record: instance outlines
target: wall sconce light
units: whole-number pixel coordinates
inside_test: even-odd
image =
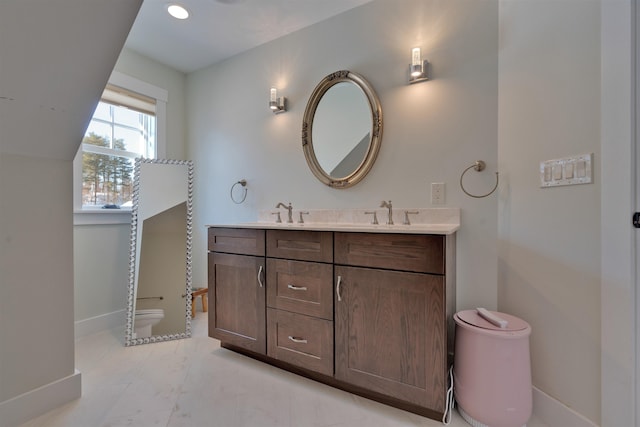
[[[418,47],[412,49],[412,61],[409,68],[409,84],[411,84],[425,81],[429,79],[427,71],[428,71],[428,64],[427,60],[423,60],[421,56],[421,49]]]
[[[278,97],[276,88],[272,87],[270,90],[270,99],[269,106],[273,113],[276,114],[282,113],[286,111],[285,104],[286,100],[285,97]]]

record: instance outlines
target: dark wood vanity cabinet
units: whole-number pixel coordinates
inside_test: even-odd
[[[432,235],[350,233],[335,233],[335,275],[340,286],[336,286],[335,311],[335,351],[336,378],[343,381],[439,412],[444,412],[446,388],[447,354],[447,322],[445,277],[446,263],[445,250],[445,236]]]
[[[268,285],[267,290],[267,356],[324,375],[332,376],[334,367],[333,302],[333,232],[276,230],[267,230],[266,244]]]
[[[264,256],[264,230],[255,230],[210,228],[208,234],[208,260],[209,336],[259,354],[266,354],[266,285],[265,281],[266,263]]]
[[[335,274],[337,282],[335,300],[335,375],[336,379],[441,413],[445,410],[447,360],[447,301],[445,275],[447,261],[445,256],[446,236],[433,235],[349,233],[335,233]]]
[[[249,355],[337,387],[433,418],[441,417],[444,411],[449,358],[453,349],[453,316],[455,308],[455,235],[428,235],[285,230],[253,230],[229,229],[227,234],[240,233],[234,238],[223,236],[225,229],[210,228],[209,294],[218,313],[210,312],[210,335],[221,340],[224,346],[238,351],[249,350]],[[220,253],[211,244],[212,233],[224,243],[226,251],[237,244],[231,242],[236,238],[244,239],[242,247],[254,247],[243,231],[250,235],[264,233],[264,256],[256,256],[260,251],[247,255]],[[256,276],[261,264],[264,260],[266,274],[263,288],[256,287]],[[261,333],[266,339],[266,351],[263,342],[256,338]],[[259,318],[267,319],[261,326]]]

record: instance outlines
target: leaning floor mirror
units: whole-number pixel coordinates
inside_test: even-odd
[[[192,282],[191,265],[193,162],[188,161],[147,159],[137,158],[135,164],[135,169],[131,231],[128,300],[125,345],[129,346],[191,337],[191,290]]]

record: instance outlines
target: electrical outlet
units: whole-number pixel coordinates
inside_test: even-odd
[[[445,183],[431,183],[431,204],[438,205],[445,204]]]

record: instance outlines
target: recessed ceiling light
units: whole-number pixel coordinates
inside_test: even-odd
[[[180,20],[187,19],[189,16],[189,12],[182,6],[175,4],[170,4],[167,8],[168,13],[172,16],[177,19],[182,19]]]

